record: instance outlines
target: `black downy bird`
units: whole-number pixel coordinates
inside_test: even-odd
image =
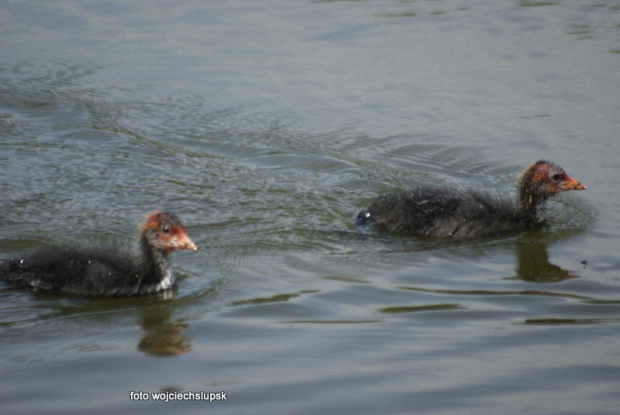
[[[586,186],[571,177],[557,164],[547,161],[538,161],[525,168],[520,178],[518,201],[502,198],[494,194],[471,190],[461,190],[442,188],[422,187],[399,193],[392,193],[380,196],[373,201],[367,209],[359,213],[356,221],[358,225],[373,224],[389,233],[427,237],[450,238],[469,238],[496,235],[508,232],[522,231],[543,225],[547,219],[546,202],[551,197],[568,190],[585,190]]]
[[[172,271],[169,255],[172,251],[185,249],[195,251],[197,247],[187,234],[183,225],[176,215],[168,212],[153,211],[139,227],[138,251],[134,254],[108,248],[59,246],[46,248],[15,258],[3,262],[0,266],[0,279],[16,287],[28,288],[35,291],[73,294],[87,296],[137,296],[155,293],[170,289],[176,284],[176,278]]]

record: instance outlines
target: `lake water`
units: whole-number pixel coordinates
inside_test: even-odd
[[[0,258],[68,240],[124,246],[144,214],[158,208],[180,215],[200,251],[174,253],[173,262],[181,280],[175,295],[128,299],[82,299],[0,289],[0,406],[2,414],[203,414],[617,414],[620,402],[620,205],[617,191],[620,174],[620,4],[612,1],[226,1],[63,1],[45,2],[4,1],[0,6]],[[466,242],[438,242],[363,233],[353,224],[357,212],[379,193],[426,184],[482,188],[511,194],[518,171],[537,159],[553,159],[589,189],[563,194],[549,205],[554,219],[546,230]],[[151,392],[224,392],[227,400],[158,402]]]

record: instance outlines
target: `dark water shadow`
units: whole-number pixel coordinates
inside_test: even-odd
[[[575,271],[565,270],[549,261],[549,257],[547,243],[539,241],[529,240],[518,240],[515,247],[517,262],[515,279],[519,279],[524,281],[546,283],[559,282],[570,279],[579,278],[579,276]]]
[[[141,308],[139,312],[139,323],[143,331],[142,336],[137,346],[138,350],[145,354],[158,357],[168,357],[192,352],[192,341],[191,337],[184,333],[190,326],[190,325],[172,317],[173,311],[173,304],[166,302],[162,302],[152,307]]]
[[[218,289],[212,287],[203,292],[182,296],[178,295],[178,289],[145,297],[127,298],[81,298],[64,295],[26,292],[4,285],[0,291],[3,306],[0,311],[0,328],[30,328],[22,335],[34,335],[31,331],[40,329],[49,333],[50,328],[56,326],[63,327],[63,331],[67,337],[71,337],[71,330],[67,331],[67,327],[83,332],[87,330],[96,331],[100,329],[111,330],[135,327],[136,321],[143,332],[135,347],[139,352],[156,357],[170,357],[192,352],[192,338],[187,334],[192,318],[185,316],[188,306],[191,312],[193,305],[206,297],[212,297]],[[52,335],[57,336],[52,328]]]

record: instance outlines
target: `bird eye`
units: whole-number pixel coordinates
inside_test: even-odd
[[[163,228],[162,226],[162,231],[166,234],[170,233],[170,228],[168,226],[164,226]]]
[[[554,174],[552,177],[553,180],[555,181],[559,181],[562,177],[562,175],[560,174]]]

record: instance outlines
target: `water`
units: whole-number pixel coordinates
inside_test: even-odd
[[[435,1],[94,2],[70,1],[37,3],[6,2],[0,5],[0,190],[1,258],[50,244],[75,240],[125,246],[142,216],[157,207],[179,214],[200,251],[176,253],[172,259],[181,281],[174,297],[94,300],[27,293],[3,287],[0,292],[0,403],[3,413],[222,413],[343,414],[464,413],[615,414],[620,403],[619,329],[620,317],[620,264],[618,252],[620,205],[615,191],[620,173],[618,140],[620,100],[620,9],[615,2]],[[555,220],[547,230],[468,242],[425,241],[360,233],[353,223],[357,212],[380,193],[424,183],[482,188],[509,193],[517,172],[540,157],[554,159],[589,189],[562,195],[549,206]],[[226,402],[130,400],[130,392],[190,391],[226,392]]]

